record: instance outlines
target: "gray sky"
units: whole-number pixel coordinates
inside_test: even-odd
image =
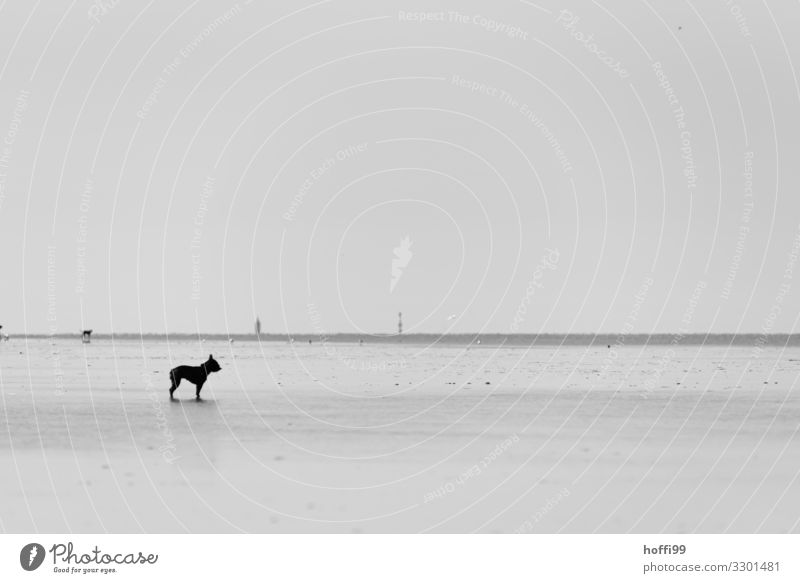
[[[793,280],[800,233],[798,80],[800,8],[795,3],[733,2],[416,2],[201,2],[35,3],[11,0],[0,8],[0,240],[4,249],[0,304],[5,332],[72,332],[84,326],[100,331],[250,331],[257,313],[265,331],[394,331],[401,310],[406,331],[441,332],[795,331],[800,305],[800,281]]]

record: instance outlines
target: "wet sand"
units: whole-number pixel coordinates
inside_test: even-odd
[[[792,349],[713,346],[593,347],[495,347],[265,343],[96,341],[86,346],[77,341],[13,340],[0,344],[0,459],[4,478],[0,484],[0,529],[6,532],[672,532],[797,532],[800,528],[800,401],[796,387],[800,363]],[[193,400],[194,387],[184,383],[169,402],[167,371],[176,364],[199,364],[211,351],[224,369],[206,383],[201,403]]]

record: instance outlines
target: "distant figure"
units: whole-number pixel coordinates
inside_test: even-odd
[[[364,339],[359,339],[359,345],[363,346],[364,341],[362,340]]]
[[[91,335],[93,330],[89,329],[90,330],[83,330],[82,335],[82,342],[85,343],[90,343],[91,339]]]
[[[210,373],[220,371],[221,367],[210,353],[208,360],[204,363],[198,366],[182,365],[172,369],[169,374],[172,383],[169,391],[171,400],[174,399],[173,393],[178,387],[181,381],[185,379],[196,386],[196,399],[200,401],[200,392]]]
[[[257,316],[255,323],[255,332],[257,337],[260,336],[261,330],[261,323],[259,318]]]
[[[310,338],[308,341],[309,346],[310,345],[312,344],[312,340]]]

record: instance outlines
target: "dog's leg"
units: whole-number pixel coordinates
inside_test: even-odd
[[[200,393],[204,383],[202,382],[201,382],[197,384],[196,393],[196,398],[197,400],[201,400]]]
[[[170,399],[173,400],[174,396],[173,397],[174,392],[177,388],[180,383],[180,378],[178,378],[174,371],[170,371],[171,386],[169,390],[170,395]]]

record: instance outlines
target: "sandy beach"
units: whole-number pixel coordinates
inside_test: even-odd
[[[54,341],[14,339],[0,345],[0,453],[4,478],[0,484],[0,529],[6,532],[722,532],[797,532],[800,528],[800,400],[795,389],[800,363],[791,349],[713,346],[545,347],[494,347],[223,342]],[[210,378],[196,403],[192,386],[184,383],[169,402],[167,371],[177,364],[198,364],[212,352],[224,369]]]

